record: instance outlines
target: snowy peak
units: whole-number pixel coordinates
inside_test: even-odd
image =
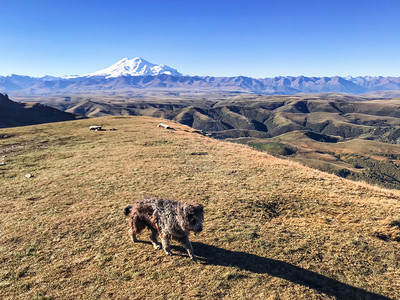
[[[164,74],[176,76],[180,76],[183,75],[175,69],[165,65],[157,65],[149,62],[139,57],[131,59],[125,58],[121,60],[109,67],[105,69],[86,75],[87,77],[98,76],[103,76],[107,78],[111,78],[123,76],[134,76],[153,75],[157,75]]]

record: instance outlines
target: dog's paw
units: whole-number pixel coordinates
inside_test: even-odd
[[[161,244],[153,244],[154,249],[159,250],[162,248]]]
[[[165,254],[169,256],[172,256],[174,254],[170,251],[165,251]]]
[[[194,256],[190,256],[191,259],[195,262],[197,262],[197,258]]]

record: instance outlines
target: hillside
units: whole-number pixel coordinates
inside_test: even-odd
[[[400,189],[400,145],[380,142],[366,139],[357,138],[340,141],[337,137],[329,136],[308,131],[294,131],[271,138],[266,139],[252,138],[236,138],[227,140],[249,145],[255,148],[277,156],[285,156],[291,160],[299,162],[305,165],[349,179],[356,180],[360,180],[387,188]]]
[[[147,117],[114,117],[0,129],[0,148],[0,171],[2,191],[0,205],[0,299],[88,299],[201,298],[250,299],[400,299],[400,263],[400,192],[382,189],[354,182],[305,167],[300,164],[277,158],[243,145],[214,140],[195,133],[193,129],[177,123],[169,122],[173,130],[156,128],[160,120]],[[151,247],[147,231],[137,237],[145,243],[133,245],[126,234],[127,225],[121,210],[127,204],[150,194],[176,200],[202,203],[205,208],[204,232],[191,238],[199,263],[192,262],[177,243],[173,249],[176,255],[169,257]],[[101,124],[106,131],[89,131],[88,126]],[[26,173],[35,176],[27,179]]]
[[[71,113],[63,112],[54,108],[40,104],[36,103],[18,103],[13,101],[9,99],[7,95],[0,94],[0,128],[10,127],[15,126],[23,126],[44,123],[65,121],[69,120],[73,120],[77,118],[77,116]]]
[[[203,131],[215,138],[224,139],[249,145],[272,154],[288,156],[292,159],[314,168],[336,174],[349,179],[361,180],[389,188],[400,189],[400,112],[398,99],[377,99],[369,95],[356,96],[344,94],[324,94],[285,96],[238,95],[215,98],[157,99],[132,99],[102,98],[100,103],[95,100],[84,100],[84,95],[78,98],[72,97],[67,103],[61,99],[48,101],[70,112],[93,117],[109,115],[144,115],[170,119]]]

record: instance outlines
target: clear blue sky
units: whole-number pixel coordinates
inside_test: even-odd
[[[400,0],[394,0],[334,0],[217,1],[171,0],[156,1],[86,0],[0,0],[0,75],[7,75],[12,73],[39,76],[48,75],[86,74],[109,66],[122,58],[139,56],[153,63],[165,64],[178,69],[181,73],[194,75],[232,76],[243,75],[259,78],[283,75],[330,76],[367,75],[400,76]]]

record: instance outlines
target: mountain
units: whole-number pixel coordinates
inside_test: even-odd
[[[51,107],[36,103],[18,103],[13,101],[9,99],[7,95],[0,94],[0,128],[18,126],[23,126],[44,123],[64,121],[73,120],[77,118],[74,114],[61,111]]]
[[[19,91],[23,90],[29,93],[29,88],[38,84],[40,84],[45,81],[47,79],[28,76],[12,74],[13,75],[4,76],[0,76],[0,92],[5,92],[3,93],[14,91]]]
[[[133,59],[125,58],[121,60],[109,67],[105,69],[86,75],[86,77],[100,76],[108,78],[113,78],[123,76],[131,76],[156,75],[165,74],[175,76],[181,76],[182,74],[177,71],[177,70],[165,65],[157,65],[149,62],[139,57]]]

